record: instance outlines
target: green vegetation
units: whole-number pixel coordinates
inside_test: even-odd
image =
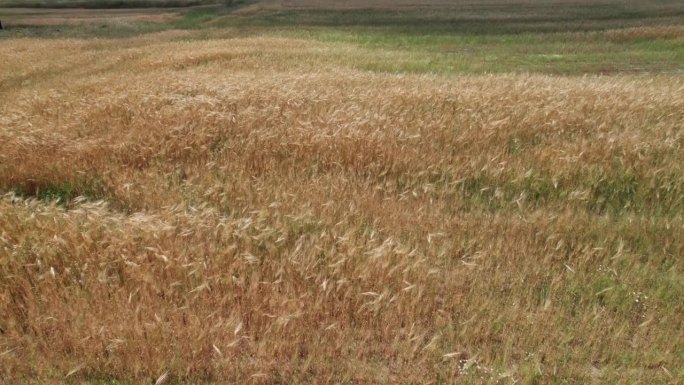
[[[16,196],[29,199],[32,198],[47,202],[55,202],[64,207],[69,207],[74,200],[80,197],[91,200],[100,200],[106,198],[106,192],[101,180],[80,178],[73,182],[51,183],[40,184],[36,183],[31,183],[11,188],[0,188],[0,193],[13,192]]]
[[[263,29],[284,35],[329,42],[339,42],[353,44],[375,50],[382,49],[404,54],[399,60],[374,61],[359,65],[360,69],[388,72],[482,73],[487,72],[536,72],[568,74],[630,72],[663,72],[684,70],[684,30],[680,27],[658,31],[663,26],[681,26],[684,22],[684,3],[671,1],[633,2],[614,1],[609,3],[588,3],[564,5],[553,4],[524,7],[517,4],[484,5],[480,7],[470,4],[447,9],[416,11],[344,10],[339,11],[307,10],[272,12],[245,18],[227,18],[222,25],[252,26],[263,33]],[[624,33],[606,32],[615,29],[623,29]],[[643,33],[638,29],[650,29],[651,33]]]
[[[11,26],[14,20],[21,21],[25,15],[0,14],[10,28],[0,36],[11,37],[92,37],[111,38],[131,36],[171,29],[192,30],[194,39],[272,35],[333,43],[349,44],[368,50],[368,56],[353,65],[359,69],[379,72],[438,73],[476,73],[537,72],[554,74],[671,73],[684,71],[684,3],[671,1],[633,2],[614,1],[610,3],[562,5],[537,5],[533,7],[521,7],[517,5],[477,6],[471,5],[455,6],[446,10],[398,10],[394,11],[362,10],[277,10],[235,15],[231,13],[250,3],[237,1],[228,6],[198,7],[177,11],[178,17],[162,22],[108,19],[93,23]],[[106,1],[90,4],[105,6]]]

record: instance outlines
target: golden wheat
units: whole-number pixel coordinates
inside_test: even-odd
[[[684,130],[684,78],[675,75],[557,77],[534,75],[435,76],[374,74],[351,69],[366,53],[355,47],[267,37],[186,42],[175,32],[118,40],[6,40],[0,46],[0,186],[7,192],[0,200],[0,375],[7,383],[81,381],[324,383],[501,383],[677,382],[682,379],[683,316],[681,258],[684,253]]]

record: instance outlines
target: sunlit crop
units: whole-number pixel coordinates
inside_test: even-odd
[[[681,264],[684,253],[684,78],[677,74],[596,76],[387,74],[355,70],[368,57],[359,47],[268,36],[185,41],[180,31],[127,39],[11,39],[0,42],[0,249],[0,376],[9,384],[30,382],[159,383],[534,383],[676,383],[684,377],[683,353],[684,291]],[[612,32],[615,39],[629,38],[635,31]],[[674,26],[663,33],[682,33]]]

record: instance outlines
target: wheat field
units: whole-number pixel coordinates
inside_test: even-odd
[[[443,384],[676,384],[684,381],[684,279],[681,272],[684,249],[684,79],[679,73],[561,76],[530,73],[476,74],[387,73],[359,70],[359,61],[404,59],[400,51],[375,51],[344,43],[330,43],[267,34],[229,38],[188,39],[189,31],[169,31],[128,38],[106,39],[7,39],[0,42],[0,345],[0,384],[264,383]],[[608,31],[611,37],[683,36],[679,26]]]

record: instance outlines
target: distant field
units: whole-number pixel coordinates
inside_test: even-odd
[[[103,9],[122,8],[153,8],[184,7],[217,4],[231,4],[234,0],[0,0],[0,8],[4,7],[19,8],[46,8],[50,9],[71,8]]]
[[[472,15],[486,18],[489,12],[505,9],[515,12],[535,12],[551,10],[567,12],[574,9],[589,8],[616,8],[629,11],[635,15],[645,9],[653,10],[657,9],[670,10],[681,8],[681,0],[654,0],[650,1],[632,0],[483,0],[341,0],[264,0],[253,2],[263,7],[271,7],[283,9],[312,10],[346,10],[375,9],[379,10],[438,9],[443,10],[448,9],[467,10],[473,12]]]
[[[146,384],[679,384],[684,382],[684,236],[684,5],[679,2],[526,2],[522,5],[494,2],[319,2],[303,0],[164,9],[0,9],[6,31],[0,31],[0,385],[61,383],[111,385]]]
[[[33,29],[46,26],[53,26],[57,27],[85,25],[105,25],[117,22],[124,22],[133,23],[138,22],[161,23],[168,22],[180,19],[179,11],[152,8],[142,9],[109,9],[105,10],[99,9],[45,9],[13,8],[4,10],[3,14],[11,20],[11,27],[18,28]]]

